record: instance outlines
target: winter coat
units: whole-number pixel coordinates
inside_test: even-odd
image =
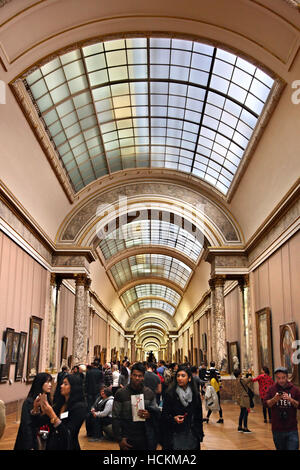
[[[14,450],[29,450],[33,449],[38,450],[37,434],[41,426],[48,423],[49,419],[47,415],[40,415],[42,414],[32,415],[31,411],[33,408],[34,399],[32,397],[28,397],[24,402],[22,407],[21,418],[17,436],[14,448]]]
[[[172,450],[173,446],[173,434],[178,433],[185,432],[190,429],[199,442],[199,448],[203,438],[202,409],[202,403],[199,394],[193,396],[192,402],[186,407],[183,406],[175,389],[171,387],[167,391],[163,402],[162,417],[163,450]],[[178,415],[183,415],[187,412],[187,416],[182,424],[177,424],[173,418]]]
[[[252,383],[252,378],[250,377],[248,378],[238,378],[236,381],[235,396],[235,400],[239,405],[242,408],[250,408],[250,399],[247,392],[248,385]]]
[[[217,411],[220,409],[219,404],[218,396],[213,386],[208,384],[207,384],[204,398],[205,400],[205,404],[206,410]]]
[[[259,393],[262,400],[264,399],[267,393],[269,388],[274,385],[274,382],[272,378],[266,374],[262,374],[257,377],[251,380],[254,382],[258,381],[259,385]]]

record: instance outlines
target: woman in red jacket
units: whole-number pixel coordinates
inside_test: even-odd
[[[265,423],[267,423],[267,411],[268,409],[269,421],[270,423],[271,421],[271,408],[266,408],[263,401],[270,387],[270,386],[274,385],[274,381],[272,379],[269,374],[270,374],[268,367],[263,367],[260,375],[253,379],[252,378],[252,382],[256,382],[256,380],[259,384],[259,392],[263,407],[264,424]]]

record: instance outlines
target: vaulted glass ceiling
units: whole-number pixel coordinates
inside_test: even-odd
[[[148,309],[155,309],[162,310],[168,313],[173,316],[175,312],[176,309],[168,303],[161,300],[151,299],[145,299],[137,302],[128,308],[129,313],[132,315],[139,312],[139,311]]]
[[[125,284],[133,280],[145,277],[162,277],[179,285],[181,289],[185,289],[192,272],[191,268],[176,258],[160,254],[144,254],[129,257],[113,265],[110,270],[118,288],[122,288]]]
[[[126,249],[149,245],[159,245],[175,249],[183,253],[196,262],[202,250],[202,245],[196,238],[186,230],[176,225],[165,221],[157,220],[143,220],[128,223],[113,231],[100,242],[99,246],[104,256],[105,260],[109,260],[113,256]]]
[[[121,297],[127,306],[133,302],[138,300],[142,298],[156,296],[164,299],[169,302],[176,307],[179,303],[182,297],[174,290],[166,286],[159,284],[148,284],[144,284],[138,285],[132,288],[127,290]]]
[[[222,49],[192,41],[166,38],[130,38],[103,42],[80,48],[56,58],[27,76],[25,82],[39,111],[63,165],[76,192],[91,182],[105,175],[127,168],[165,168],[177,170],[201,178],[226,195],[242,159],[257,122],[273,85],[273,80],[260,69],[241,58]]]

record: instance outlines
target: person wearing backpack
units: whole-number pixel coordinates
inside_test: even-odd
[[[217,407],[214,403],[213,407],[208,407],[208,413],[206,419],[202,420],[208,422],[209,424],[209,419],[212,412],[215,411],[219,411],[219,419],[216,423],[224,423],[222,410],[220,402],[220,385],[216,371],[217,370],[211,369],[210,370],[210,375],[209,386],[213,387],[214,390],[217,398],[218,405]],[[214,402],[215,400],[215,395],[214,395],[212,390],[210,388],[208,394],[213,398]],[[206,398],[206,394],[205,392],[205,396]]]
[[[220,410],[218,396],[213,386],[208,383],[205,386],[205,396],[204,394],[205,407],[208,412],[208,416],[214,411],[218,411]],[[209,417],[202,419],[202,422],[209,422]]]
[[[238,432],[250,433],[253,432],[248,429],[248,409],[250,409],[252,403],[249,394],[252,396],[253,392],[249,389],[248,384],[252,383],[252,377],[242,378],[242,375],[240,369],[237,369],[233,372],[236,379],[235,397],[235,401],[239,404],[240,408],[240,413],[238,427]]]

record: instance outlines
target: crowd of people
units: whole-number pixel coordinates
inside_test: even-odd
[[[107,363],[102,366],[96,358],[91,365],[76,366],[70,371],[65,366],[57,376],[55,391],[52,376],[46,373],[39,373],[34,379],[27,398],[23,405],[21,419],[14,450],[80,450],[78,435],[84,421],[88,440],[92,442],[102,441],[106,438],[117,441],[121,450],[155,450],[159,444],[163,450],[200,450],[204,435],[204,423],[208,425],[212,413],[216,412],[219,416],[217,423],[222,425],[224,421],[221,399],[222,378],[213,361],[208,369],[203,362],[199,368],[188,363],[183,364],[159,362],[137,362],[131,364],[126,358],[121,362]],[[259,376],[253,377],[250,371],[242,376],[241,370],[235,370],[235,400],[240,408],[237,431],[249,434],[248,419],[250,409],[254,406],[252,384],[258,381],[264,422],[272,422],[273,439],[276,449],[298,450],[299,444],[297,422],[297,410],[300,406],[300,389],[294,386],[288,379],[288,371],[282,367],[275,370],[275,384],[271,377],[268,368],[264,367]],[[203,404],[206,412],[205,418]]]

